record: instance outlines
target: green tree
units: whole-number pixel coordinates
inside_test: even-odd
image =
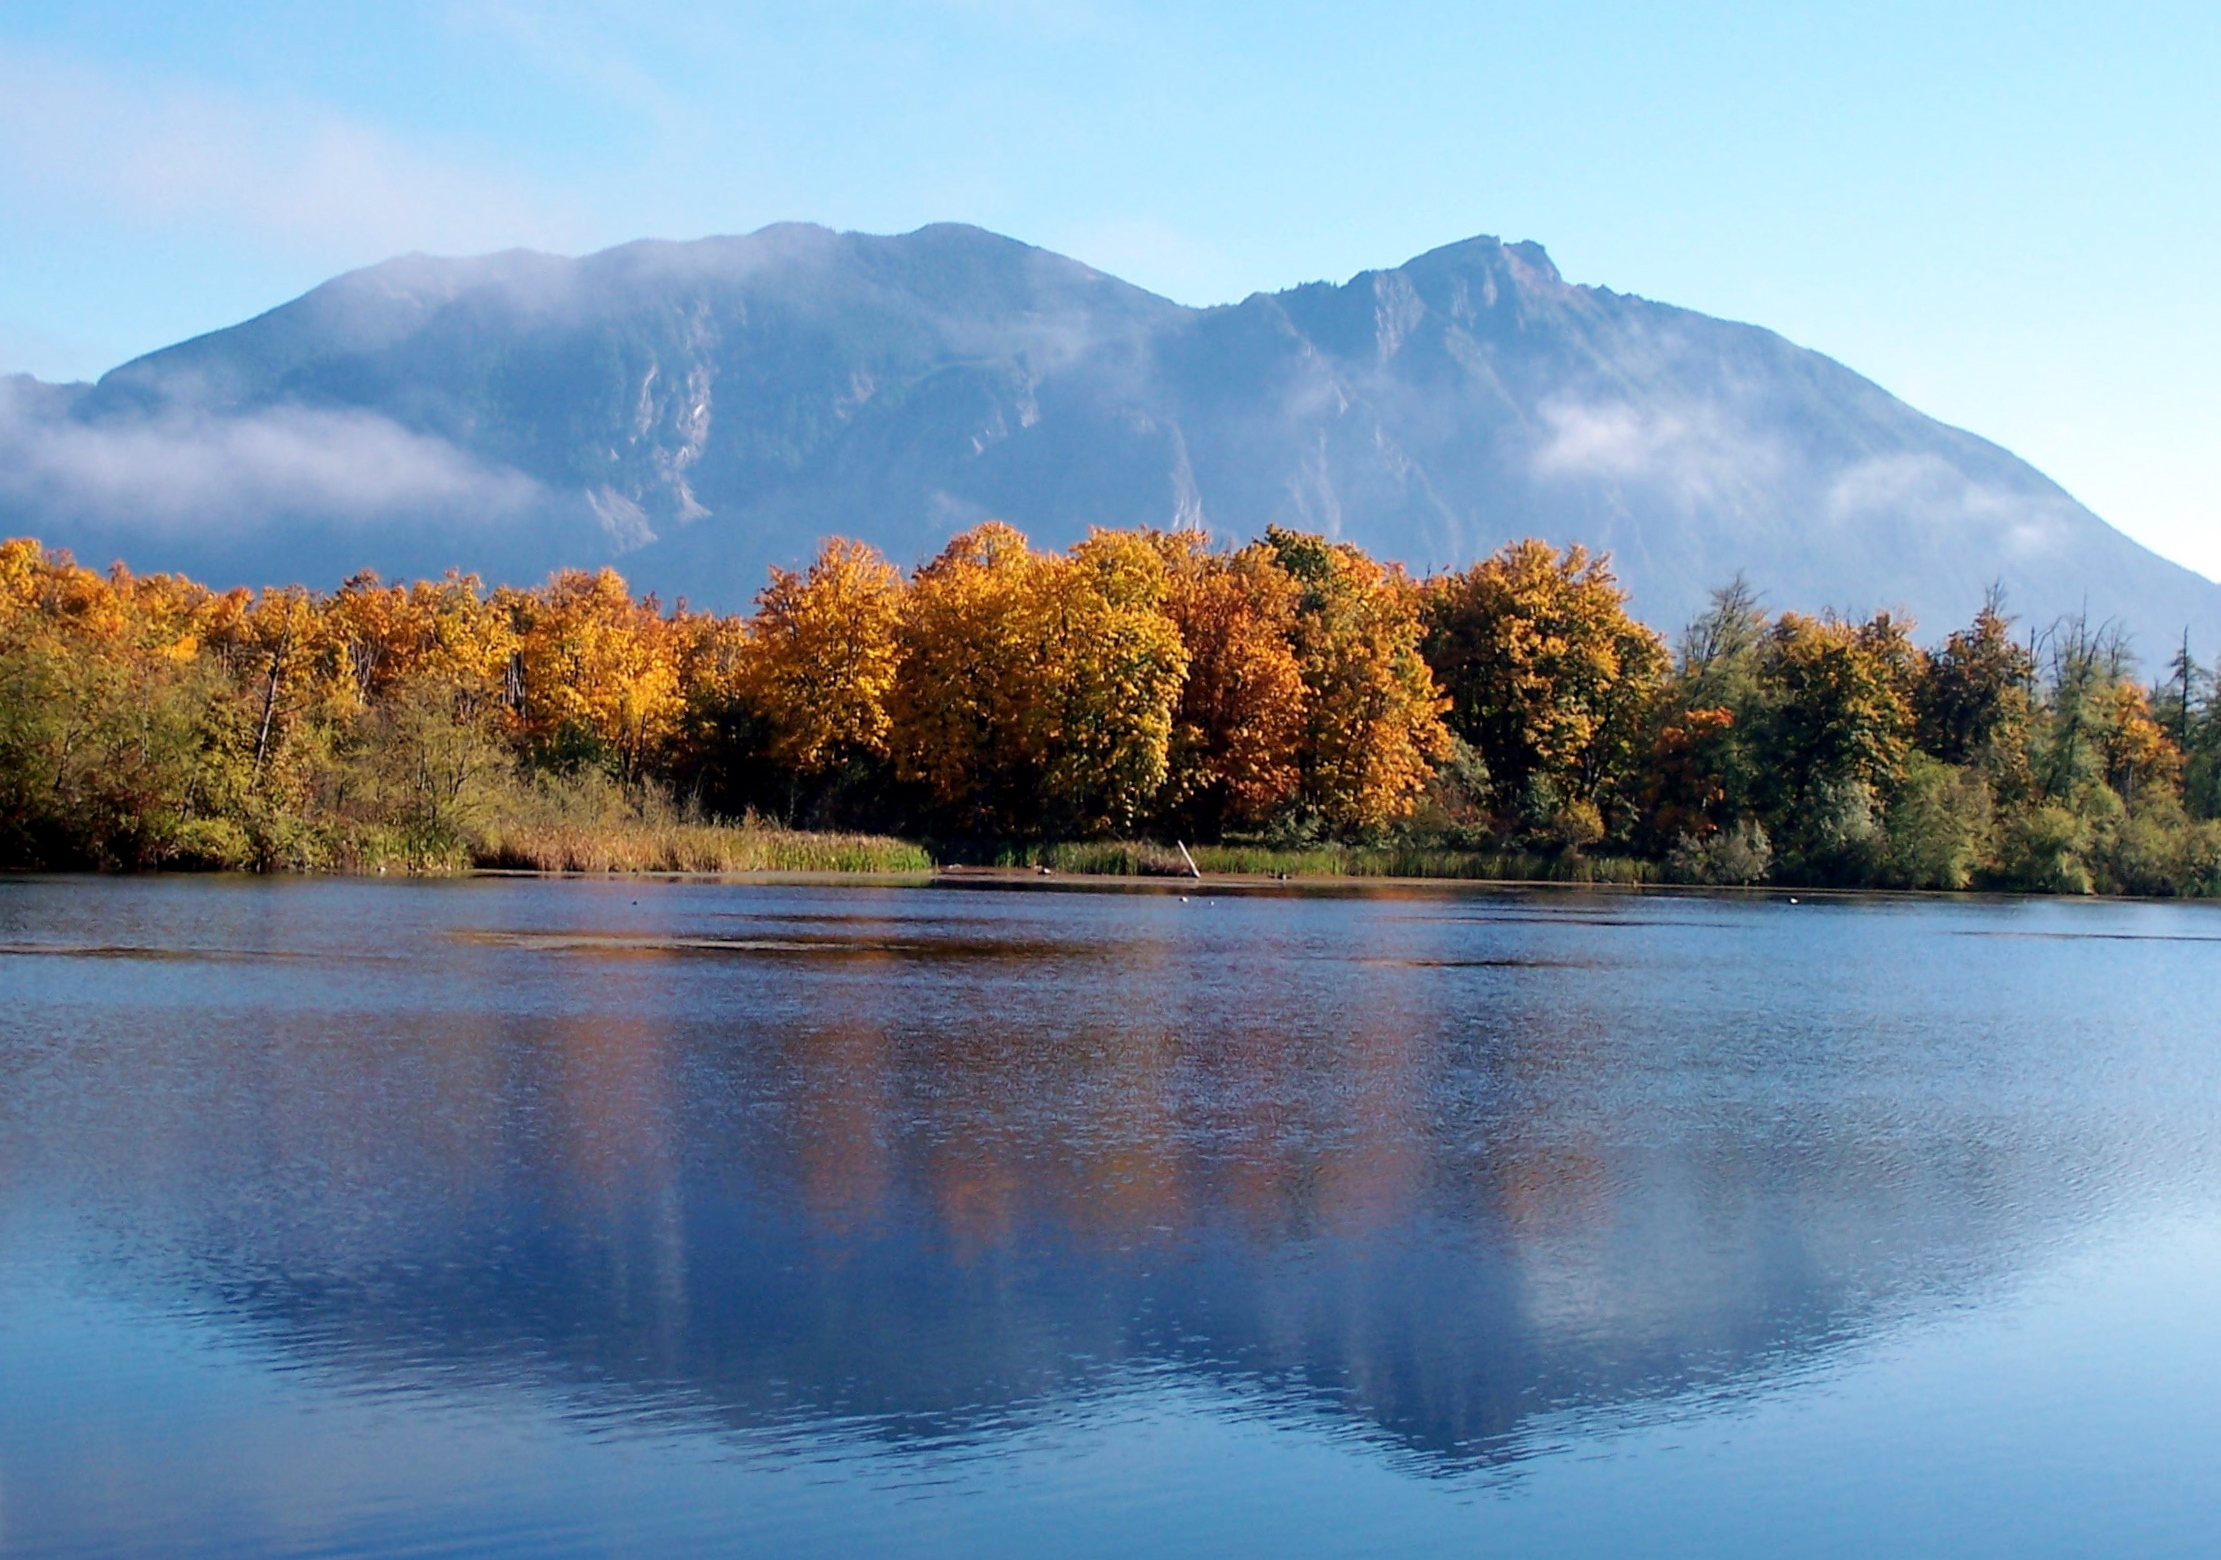
[[[1886,875],[1894,885],[1909,888],[1958,890],[1968,888],[1989,853],[1993,814],[1990,791],[1982,775],[1970,768],[1956,767],[1922,751],[1909,754],[1900,780],[1888,801],[1886,813]]]

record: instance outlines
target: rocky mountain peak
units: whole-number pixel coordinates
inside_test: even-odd
[[[1670,630],[1737,570],[1762,584],[1774,606],[1906,609],[1937,632],[1970,616],[1994,580],[2031,620],[2078,609],[2122,617],[2156,644],[2183,629],[2221,641],[2221,587],[2144,552],[2008,452],[1924,417],[1849,370],[1763,330],[1565,281],[1541,245],[1476,236],[1388,268],[1197,311],[1066,257],[961,223],[883,237],[784,223],[742,236],[632,243],[577,259],[520,251],[458,259],[408,255],[346,275],[250,321],[127,363],[84,392],[10,387],[0,411],[0,517],[85,555],[247,582],[464,568],[502,579],[618,559],[641,584],[714,606],[744,604],[770,562],[801,563],[824,534],[858,535],[913,563],[962,526],[994,515],[1059,544],[1095,525],[1201,524],[1232,540],[1277,523],[1327,530],[1420,570],[1460,565],[1521,534],[1611,549],[1640,611]]]

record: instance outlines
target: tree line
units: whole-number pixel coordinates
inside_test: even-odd
[[[1189,531],[1100,531],[1060,552],[989,522],[907,574],[863,543],[830,539],[803,572],[774,569],[751,614],[731,617],[635,598],[614,571],[560,573],[538,589],[487,588],[468,575],[396,585],[362,573],[332,592],[211,590],[175,576],[92,571],[27,539],[0,544],[0,862],[14,866],[318,868],[462,863],[496,818],[586,792],[701,814],[911,834],[959,851],[985,842],[1140,838],[1309,844],[1392,840],[1566,862],[1610,856],[1674,881],[2221,894],[2221,698],[2187,645],[2148,687],[2118,630],[2074,619],[2026,631],[1995,601],[1930,651],[1903,619],[1770,614],[1738,579],[1673,644],[1632,618],[1606,558],[1523,540],[1461,572],[1419,579],[1348,544],[1281,528],[1234,550]]]

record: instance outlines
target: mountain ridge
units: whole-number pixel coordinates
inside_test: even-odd
[[[2186,625],[2210,646],[2221,637],[2221,587],[2138,547],[2006,449],[1922,414],[1847,367],[1767,330],[1564,279],[1541,245],[1476,236],[1352,277],[1191,309],[1052,251],[956,223],[886,238],[783,223],[745,236],[630,243],[574,259],[520,250],[454,260],[410,254],[345,274],[251,320],[133,359],[84,389],[11,381],[0,396],[0,520],[55,544],[233,582],[465,568],[503,580],[610,562],[646,587],[728,609],[745,604],[769,563],[798,564],[825,533],[855,534],[915,563],[961,526],[996,515],[1055,545],[1098,525],[1197,524],[1234,540],[1276,523],[1329,532],[1423,571],[1461,565],[1522,534],[1609,550],[1642,615],[1669,631],[1739,571],[1780,607],[1905,608],[1934,636],[1968,618],[1993,582],[2033,624],[2085,607],[2165,644]]]

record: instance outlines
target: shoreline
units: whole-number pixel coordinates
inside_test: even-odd
[[[631,869],[588,871],[490,867],[447,873],[390,873],[371,871],[273,872],[175,870],[125,873],[63,870],[0,871],[0,883],[63,880],[107,881],[156,878],[243,883],[383,880],[421,884],[462,883],[474,880],[535,880],[581,884],[650,882],[809,887],[936,888],[986,892],[1070,892],[1249,897],[1346,897],[1434,895],[1551,894],[1816,902],[2121,903],[2194,905],[2216,903],[2196,896],[2081,894],[2005,889],[1965,890],[1669,883],[1590,880],[1325,874],[1206,873],[1198,877],[1075,872],[1037,868],[951,864],[920,870],[876,871],[753,869],[722,871]]]

